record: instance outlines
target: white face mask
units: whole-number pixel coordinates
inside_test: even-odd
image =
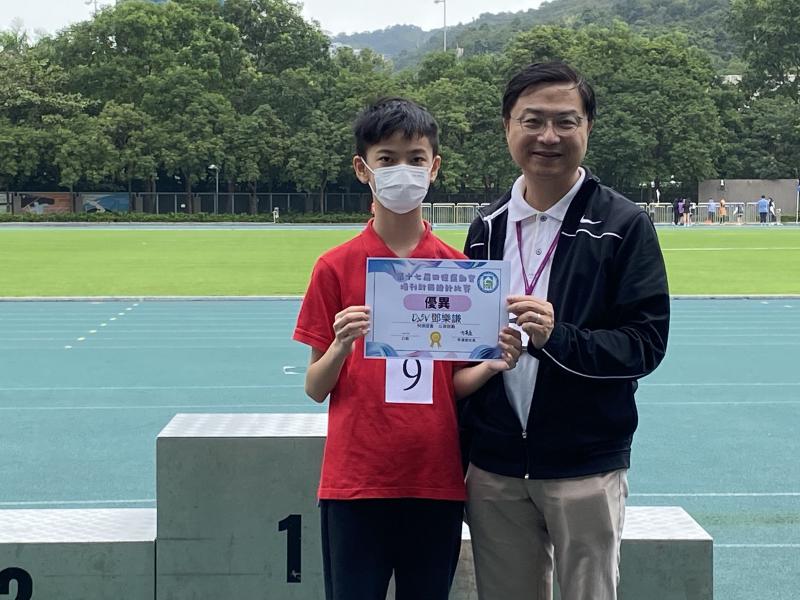
[[[362,158],[365,167],[374,175],[375,183],[375,188],[370,187],[382,206],[397,214],[405,214],[419,207],[427,194],[430,183],[430,169],[426,167],[417,167],[402,164],[390,167],[383,167],[372,170]]]

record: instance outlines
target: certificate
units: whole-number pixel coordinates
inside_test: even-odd
[[[479,361],[501,357],[498,339],[500,330],[509,323],[506,301],[509,291],[509,264],[505,261],[483,261],[367,258],[366,302],[371,308],[371,329],[365,340],[365,358],[407,358],[464,361]]]

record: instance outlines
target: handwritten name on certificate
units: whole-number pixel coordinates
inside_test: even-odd
[[[501,357],[501,351],[497,345],[499,332],[509,322],[506,301],[509,291],[509,267],[506,261],[484,261],[369,258],[367,262],[366,302],[372,309],[371,329],[365,340],[365,358],[405,358],[468,361],[479,361]]]

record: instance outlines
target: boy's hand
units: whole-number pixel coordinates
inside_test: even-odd
[[[519,331],[510,327],[505,327],[500,331],[499,341],[499,345],[502,351],[502,358],[496,360],[486,361],[487,366],[491,371],[496,372],[506,371],[515,368],[522,350],[521,335]]]
[[[530,296],[519,295],[507,297],[508,312],[517,315],[516,322],[530,338],[535,348],[540,349],[546,344],[549,339],[555,324],[553,307],[550,302]]]
[[[341,351],[347,355],[351,353],[353,349],[353,342],[357,339],[367,334],[370,329],[370,307],[366,306],[350,306],[338,313],[335,317],[333,327],[335,338],[333,345],[338,346]]]

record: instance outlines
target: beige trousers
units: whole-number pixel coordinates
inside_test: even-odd
[[[619,553],[628,487],[626,469],[585,477],[548,480],[528,480],[489,473],[470,464],[467,474],[467,519],[470,526],[478,593],[480,600],[552,600],[554,561],[562,600],[616,600],[619,577]]]

